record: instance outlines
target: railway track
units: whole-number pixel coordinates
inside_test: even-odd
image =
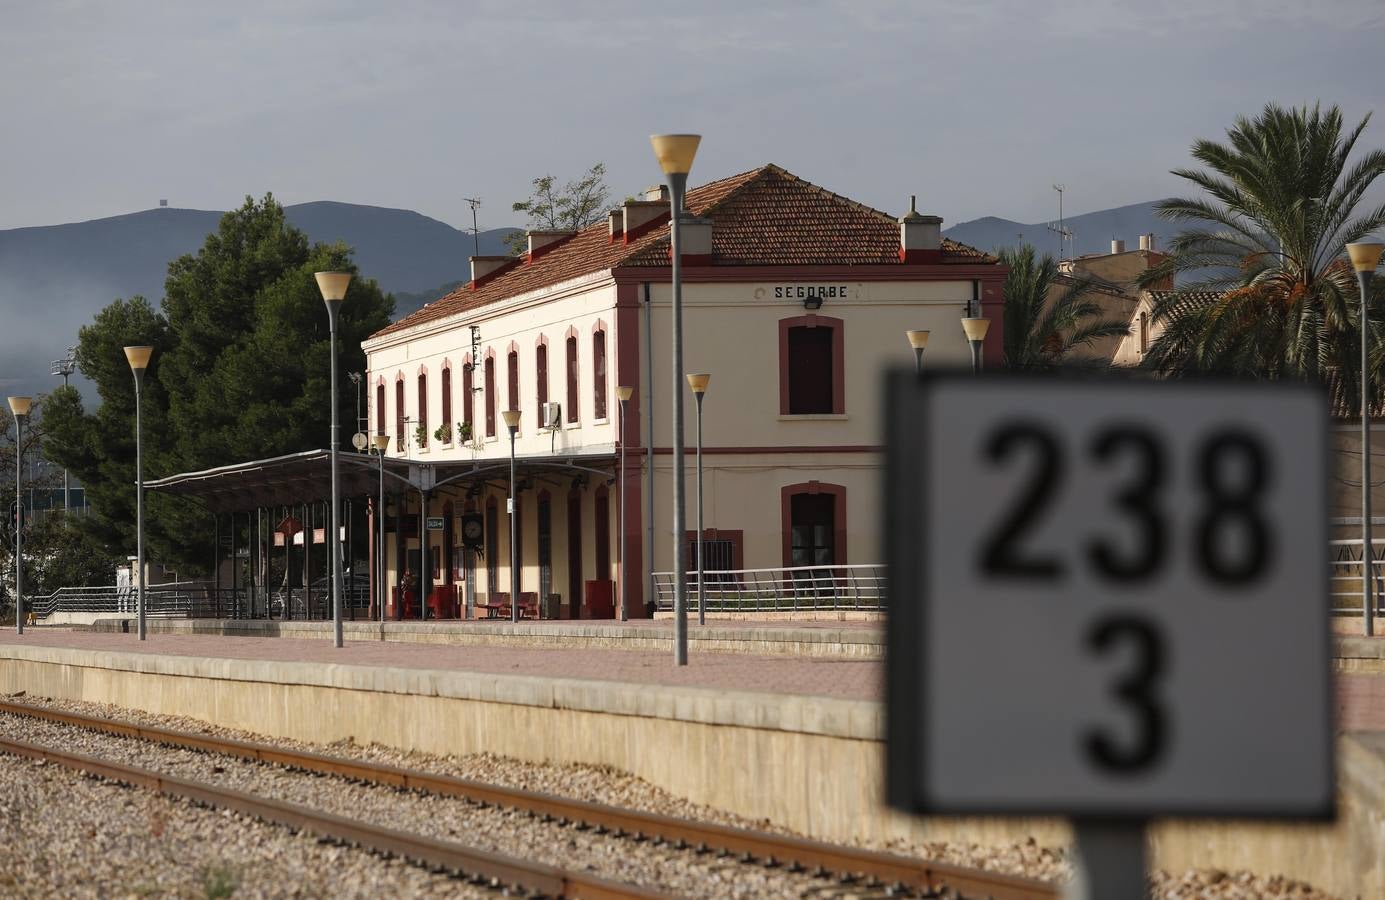
[[[739,862],[811,873],[837,884],[843,893],[1013,900],[1060,897],[1058,887],[1030,879],[781,835],[688,820],[392,766],[85,715],[9,701],[0,701],[0,713],[33,718],[101,733],[394,788],[456,798],[475,805],[519,810],[544,820],[639,841],[657,841],[700,854],[733,857]],[[479,884],[514,887],[534,896],[603,898],[656,896],[643,888],[369,824],[296,805],[121,764],[16,741],[0,740],[0,750],[56,763],[88,773],[239,812],[461,874]]]

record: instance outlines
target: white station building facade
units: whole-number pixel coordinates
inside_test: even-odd
[[[610,212],[608,220],[576,232],[529,232],[527,253],[517,257],[474,257],[470,282],[367,339],[371,433],[388,436],[391,468],[407,464],[427,490],[396,493],[385,511],[385,575],[394,597],[406,585],[442,615],[473,616],[510,600],[509,437],[504,412],[518,409],[515,516],[522,602],[559,618],[615,617],[623,568],[627,610],[632,617],[647,615],[652,573],[672,569],[671,303],[670,206],[665,192],[655,190]],[[906,331],[929,330],[925,366],[968,367],[972,357],[959,319],[970,314],[992,320],[984,352],[999,363],[1004,269],[984,253],[942,238],[940,218],[911,211],[897,218],[817,187],[772,164],[689,190],[681,227],[685,372],[710,374],[703,415],[705,568],[715,570],[880,563],[881,370],[915,362]],[[694,542],[696,405],[686,384],[687,522],[679,539]]]

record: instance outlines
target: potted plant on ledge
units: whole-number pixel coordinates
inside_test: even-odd
[[[433,432],[433,436],[440,444],[451,445],[453,433],[452,426],[448,423],[444,423]]]
[[[414,434],[416,445],[419,449],[426,449],[428,445],[428,432],[426,426],[422,425],[417,425],[414,430]]]

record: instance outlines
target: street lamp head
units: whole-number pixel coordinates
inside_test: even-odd
[[[322,296],[325,302],[329,304],[343,300],[352,277],[351,272],[329,271],[315,273],[315,277]]]
[[[930,330],[909,330],[905,332],[911,348],[917,350],[921,350],[926,348],[930,334]]]
[[[699,396],[705,393],[712,375],[703,373],[704,374],[687,374],[686,377],[689,385],[693,392]]]
[[[32,398],[27,396],[11,396],[7,398],[13,415],[17,418],[29,415],[32,403]]]
[[[990,319],[982,317],[963,317],[961,321],[967,340],[973,342],[983,341],[987,335],[990,324]]]
[[[616,387],[616,394],[619,401],[623,403],[629,401],[633,395],[634,389],[632,386],[622,386],[624,385]]]
[[[130,367],[134,372],[143,372],[148,366],[155,347],[149,346],[127,346],[123,348]]]
[[[379,453],[384,454],[389,447],[390,439],[388,435],[380,435],[378,434],[372,437],[372,447]]]
[[[701,135],[689,134],[664,134],[651,136],[651,143],[662,170],[667,175],[687,175],[690,171],[701,139]]]
[[[502,415],[505,425],[512,433],[517,430],[520,421],[521,411],[517,409],[510,409],[502,411]]]
[[[1385,244],[1377,242],[1359,242],[1347,244],[1346,248],[1354,268],[1358,272],[1373,272],[1377,267],[1385,248]]]

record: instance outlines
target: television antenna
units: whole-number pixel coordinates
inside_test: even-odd
[[[461,198],[470,205],[473,218],[473,226],[471,230],[473,235],[474,243],[474,255],[479,257],[479,231],[477,214],[477,210],[481,203],[480,198]]]
[[[1047,226],[1047,230],[1057,233],[1059,244],[1059,252],[1058,257],[1060,261],[1066,258],[1064,254],[1064,245],[1066,241],[1070,252],[1074,234],[1065,224],[1063,208],[1063,195],[1066,188],[1064,184],[1052,184],[1053,189],[1058,193],[1059,218],[1056,226],[1051,223]]]

